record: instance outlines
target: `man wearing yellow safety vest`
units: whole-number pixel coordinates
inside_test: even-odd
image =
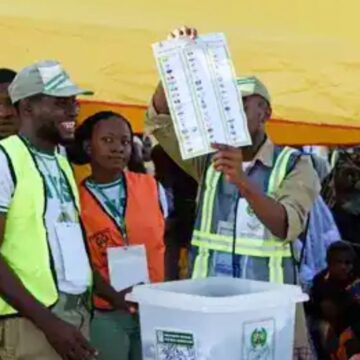
[[[17,110],[21,124],[19,135],[14,135],[0,141],[0,359],[9,360],[25,359],[48,360],[57,360],[61,359],[78,360],[92,359],[95,351],[86,339],[88,331],[90,317],[86,304],[92,282],[91,271],[79,219],[78,194],[71,168],[67,160],[56,152],[57,144],[72,140],[78,110],[76,95],[88,93],[80,89],[72,82],[59,63],[54,61],[43,61],[27,67],[18,73],[9,88],[10,97]]]
[[[296,240],[305,227],[307,216],[320,190],[319,180],[313,168],[310,158],[293,149],[274,146],[267,137],[265,131],[265,124],[271,115],[271,98],[265,86],[255,77],[238,78],[238,84],[243,96],[244,107],[252,140],[252,146],[240,149],[214,143],[215,155],[197,158],[182,162],[163,88],[159,84],[147,113],[147,126],[168,154],[186,171],[200,183],[199,206],[193,237],[192,278],[200,278],[210,276],[229,276],[283,283],[294,283],[296,279],[296,270],[293,259],[291,241]],[[182,28],[174,31],[170,36],[175,37],[186,36],[194,39],[197,35],[196,29]]]

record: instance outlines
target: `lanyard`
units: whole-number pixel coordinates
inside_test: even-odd
[[[65,207],[65,197],[63,194],[63,192],[61,184],[62,173],[60,169],[60,167],[55,157],[55,159],[58,175],[59,182],[58,180],[58,182],[51,176],[51,172],[45,160],[39,155],[35,153],[36,158],[40,161],[44,168],[52,185],[55,190],[57,196],[60,201],[61,207]]]
[[[22,137],[26,144],[29,150],[33,155],[42,165],[46,173],[45,182],[48,177],[50,181],[54,189],[55,189],[56,195],[60,202],[61,211],[60,215],[57,220],[59,222],[72,222],[74,221],[71,216],[67,213],[66,206],[66,202],[65,198],[61,184],[62,173],[61,168],[56,157],[57,156],[53,157],[56,164],[58,175],[59,183],[56,182],[51,175],[51,172],[46,162],[32,145],[26,138]]]
[[[61,185],[62,173],[60,166],[56,158],[55,159],[58,175],[58,182],[51,176],[51,172],[45,160],[39,155],[35,153],[36,158],[40,161],[44,168],[53,187],[60,202],[61,212],[57,220],[59,222],[64,223],[75,222],[69,214],[66,208],[66,202],[62,187]]]
[[[91,183],[102,198],[103,199],[105,204],[109,209],[114,218],[118,220],[117,221],[124,239],[124,241],[126,245],[128,244],[127,237],[126,225],[123,211],[120,211],[120,206],[116,207],[113,202],[106,194],[101,188],[99,185],[92,181]],[[120,182],[119,187],[119,191],[118,195],[119,201],[121,198],[122,184]]]

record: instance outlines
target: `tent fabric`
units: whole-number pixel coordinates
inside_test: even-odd
[[[285,0],[248,2],[227,0],[212,2],[205,0],[174,2],[160,0],[153,2],[142,0],[86,0],[47,0],[0,0],[0,29],[2,37],[1,67],[10,67],[16,69],[40,59],[56,59],[62,62],[80,86],[94,90],[96,95],[82,103],[80,121],[87,115],[95,111],[111,108],[128,116],[136,131],[142,131],[144,111],[158,80],[155,64],[152,55],[151,44],[166,37],[167,33],[175,27],[184,24],[196,26],[200,32],[225,32],[238,75],[256,75],[269,87],[273,101],[273,118],[269,125],[269,134],[277,144],[356,144],[360,142],[360,45],[360,38],[357,26],[360,4],[359,0],[349,0],[343,4],[333,0],[313,0],[291,1]]]

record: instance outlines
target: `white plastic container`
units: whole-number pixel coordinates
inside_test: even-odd
[[[289,285],[281,285],[238,279],[214,277],[201,280],[189,280],[139,286],[135,287],[129,297],[133,301],[139,303],[143,352],[143,360],[271,360],[292,360],[294,333],[295,311],[296,303],[305,301],[309,298],[302,291],[300,287]]]

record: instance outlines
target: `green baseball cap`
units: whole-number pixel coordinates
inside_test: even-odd
[[[41,61],[26,67],[19,72],[9,87],[9,94],[13,104],[21,100],[35,95],[42,94],[57,97],[67,97],[81,95],[93,95],[92,91],[80,89],[76,84],[74,84],[67,73],[59,62],[51,60],[47,60],[45,61]]]
[[[266,87],[257,77],[253,76],[249,76],[247,77],[241,77],[237,79],[237,84],[241,92],[243,98],[244,97],[254,95],[259,95],[261,96],[268,101],[269,104],[271,104],[271,99],[270,94],[267,88]]]

